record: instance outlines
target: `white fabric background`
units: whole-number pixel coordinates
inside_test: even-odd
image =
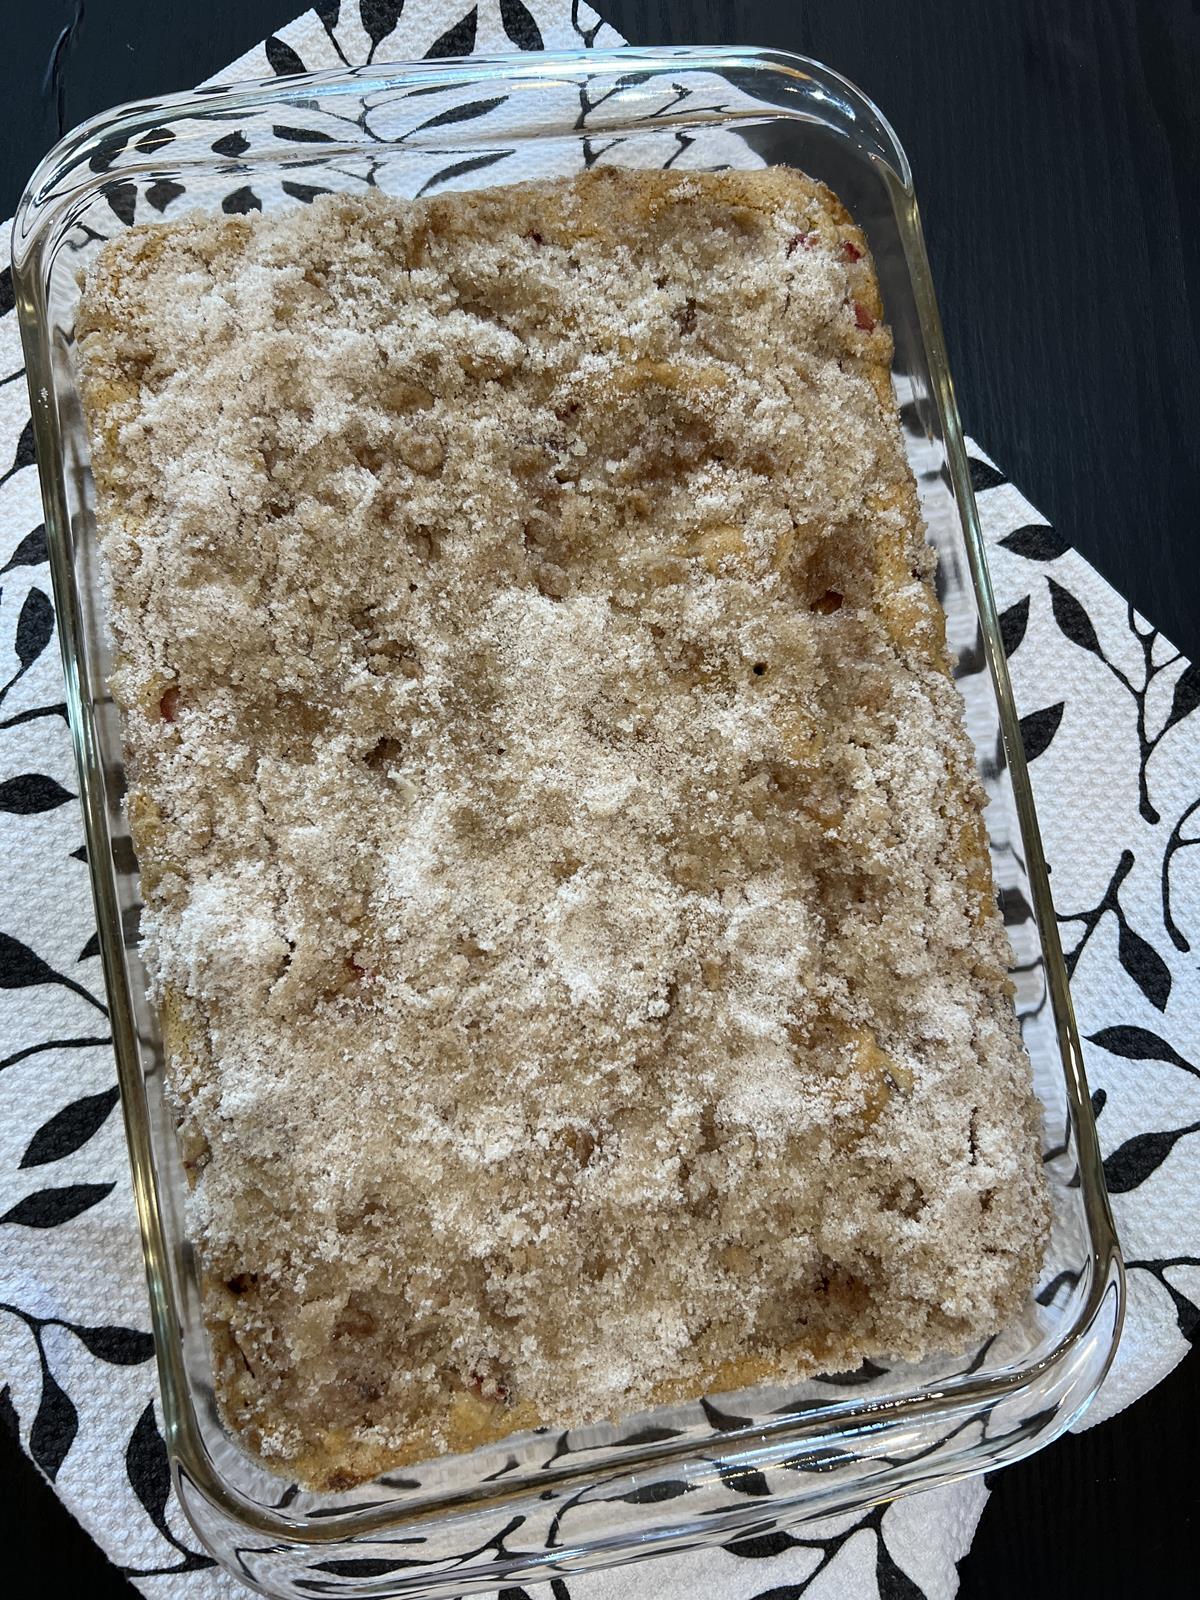
[[[18,336],[7,274],[0,286],[0,488],[0,1368],[0,1415],[98,1542],[150,1597],[201,1600],[247,1593],[207,1563],[171,1497],[158,1424],[145,1292],[99,974],[52,613]],[[1200,1019],[1200,851],[1200,674],[1132,611],[971,445],[993,569],[1066,951],[1075,956],[1074,993],[1119,1228],[1130,1269],[1130,1313],[1116,1365],[1085,1425],[1117,1412],[1176,1365],[1200,1318],[1200,1068],[1188,1058]],[[734,1546],[663,1559],[652,1570],[656,1595],[705,1589],[724,1600],[777,1594],[816,1600],[948,1600],[988,1492],[978,1478],[873,1511]],[[407,5],[326,3],[229,67],[223,81],[357,61],[421,56],[451,27],[478,51],[620,42],[588,8],[561,0],[410,0]],[[571,1600],[613,1600],[648,1593],[646,1567],[560,1581]]]

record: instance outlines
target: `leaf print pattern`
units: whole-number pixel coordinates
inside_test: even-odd
[[[1101,1030],[1089,1036],[1089,1041],[1119,1057],[1137,1060],[1157,1060],[1171,1063],[1200,1078],[1200,1069],[1187,1061],[1164,1040],[1148,1029],[1130,1025],[1120,1025]]]
[[[1062,720],[1065,704],[1063,700],[1020,718],[1020,729],[1026,760],[1031,763],[1048,748]]]
[[[1006,658],[1012,657],[1024,638],[1028,622],[1030,597],[1026,596],[1000,614],[998,619],[1000,628],[1002,644]]]
[[[478,8],[476,7],[439,37],[425,53],[427,59],[462,56],[469,55],[474,49],[477,30]]]
[[[75,797],[55,780],[42,774],[25,773],[0,783],[0,810],[19,815],[32,815],[55,809]]]
[[[1150,943],[1123,920],[1120,924],[1118,943],[1118,957],[1122,966],[1138,985],[1146,997],[1160,1012],[1165,1011],[1171,990],[1172,980],[1169,968]]]
[[[1069,546],[1048,526],[1034,525],[1018,529],[998,540],[1002,547],[1027,560],[1046,561],[1056,560],[1068,550]]]
[[[1182,978],[1200,935],[1193,847],[1200,842],[1200,673],[1100,586],[1060,532],[1044,524],[994,465],[972,452],[969,471],[994,560],[1001,640],[1012,671],[1044,827],[1071,801],[1056,791],[1086,739],[1079,688],[1085,677],[1111,708],[1113,744],[1137,776],[1137,799],[1115,835],[1084,851],[1047,837],[1058,908],[1084,1029],[1104,1158],[1120,1226],[1136,1225],[1146,1188],[1180,1197],[1178,1249],[1128,1261],[1130,1274],[1155,1288],[1181,1341],[1197,1335],[1200,1227],[1181,1178],[1200,1163],[1199,1076]],[[118,1103],[102,1001],[70,972],[100,983],[71,780],[65,705],[49,648],[54,632],[44,528],[36,504],[33,425],[21,414],[7,434],[0,483],[28,495],[25,519],[0,528],[0,682],[0,844],[6,859],[29,860],[27,840],[40,830],[37,863],[61,898],[63,940],[52,943],[45,923],[24,920],[20,899],[0,939],[0,1018],[51,1015],[37,1007],[75,1007],[72,1017],[0,1037],[0,1071],[29,1115],[0,1131],[0,1238],[53,1263],[59,1237],[77,1241],[133,1224],[123,1158],[112,1164]],[[58,1319],[0,1303],[1,1418],[69,1501],[86,1385],[125,1406],[109,1480],[123,1479],[139,1541],[157,1540],[157,1563],[113,1552],[134,1578],[172,1573],[181,1593],[208,1600],[210,1559],[184,1537],[154,1403],[153,1343],[144,1325],[100,1303]],[[321,0],[314,17],[264,42],[258,73],[299,73],[314,48],[350,64],[396,56],[395,31],[434,61],[506,40],[515,49],[602,43],[615,37],[580,0],[488,0],[436,10],[425,0]],[[748,1575],[755,1600],[925,1600],[924,1569],[909,1569],[913,1544],[896,1538],[900,1505],[798,1529],[747,1534],[713,1555]],[[269,191],[249,175],[254,142],[236,121],[211,146],[228,174],[223,210],[235,216],[328,192],[318,163],[338,129],[291,105],[268,130],[292,174]],[[110,138],[92,157],[115,228],[187,209],[187,189],[172,173],[136,181],[125,169],[159,156],[169,172],[171,129],[150,125],[130,146]],[[505,102],[477,97],[429,101],[410,131],[438,150],[421,179],[433,191],[507,160],[507,148],[466,142]],[[308,1592],[338,1592],[339,1580],[384,1579],[424,1564],[418,1554],[389,1552],[312,1562]],[[772,1473],[726,1463],[715,1474],[730,1497],[769,1520]],[[666,1509],[695,1503],[686,1479],[672,1475],[628,1491]],[[1141,1085],[1155,1073],[1179,1088],[1170,1127],[1161,1126]],[[850,1392],[886,1378],[886,1368],[871,1363],[820,1382]],[[783,1465],[778,1476],[837,1468],[837,1451],[813,1452]],[[747,1420],[705,1401],[713,1432],[731,1433]],[[578,1600],[585,1586],[558,1574],[549,1585],[550,1600]],[[1019,927],[1028,911],[1017,891],[1005,886],[1001,904]],[[960,655],[960,672],[987,671],[980,641]],[[1070,1273],[1041,1286],[1044,1305],[1075,1287]],[[12,274],[0,267],[0,317],[13,309]],[[586,165],[602,158],[609,142],[596,136],[582,147]],[[0,395],[19,393],[20,368],[0,372]],[[675,1434],[652,1426],[634,1438],[649,1445]],[[553,1459],[570,1450],[568,1435],[547,1436]],[[1095,883],[1074,870],[1084,853],[1097,864]],[[1106,773],[1093,765],[1075,786],[1104,784]],[[687,153],[689,137],[677,134],[664,162]],[[512,1527],[502,1529],[487,1548],[502,1558]],[[938,1582],[950,1593],[954,1559],[945,1557]],[[375,181],[369,162],[351,176],[356,184]],[[631,71],[612,93],[637,87],[642,75]],[[604,99],[583,100],[580,127]],[[1190,793],[1179,788],[1178,773],[1191,771]],[[539,1592],[510,1586],[504,1600]]]
[[[1048,586],[1052,602],[1053,617],[1064,635],[1079,647],[1099,656],[1103,654],[1093,625],[1084,607],[1068,590],[1048,578]]]
[[[1104,1162],[1105,1178],[1110,1195],[1127,1193],[1148,1179],[1165,1161],[1180,1139],[1200,1129],[1200,1121],[1180,1129],[1148,1132],[1134,1136],[1109,1155]]]
[[[87,1142],[105,1122],[119,1099],[116,1086],[99,1094],[83,1097],[71,1103],[41,1125],[31,1140],[19,1164],[22,1169],[57,1161],[74,1152]]]
[[[1189,664],[1181,674],[1175,685],[1171,709],[1164,727],[1164,732],[1171,728],[1200,705],[1200,664]]]
[[[64,1225],[105,1199],[115,1186],[112,1182],[105,1184],[77,1184],[39,1190],[19,1201],[0,1217],[0,1223],[40,1229],[52,1228]]]
[[[11,466],[0,478],[0,486],[23,469],[36,463],[32,418],[23,427],[19,437]]]
[[[55,1480],[78,1431],[78,1414],[74,1405],[55,1379],[48,1367],[44,1365],[42,1393],[29,1438],[29,1450],[34,1460],[51,1482]]]
[[[268,63],[275,74],[281,76],[300,73],[305,70],[302,60],[292,47],[277,37],[273,35],[267,39],[264,47]]]
[[[0,932],[0,989],[18,989],[50,984],[59,985],[78,995],[98,1010],[106,1013],[106,1009],[88,990],[71,978],[56,971],[27,946],[7,934]]]
[[[275,124],[272,129],[273,135],[279,139],[292,142],[311,143],[332,142],[332,135],[321,130]]]
[[[126,226],[131,226],[135,219],[137,192],[136,186],[131,182],[123,182],[110,185],[105,192],[107,202],[117,219]]]
[[[174,199],[185,192],[183,186],[170,180],[157,180],[151,184],[145,192],[145,197],[154,209],[161,214]]]
[[[46,540],[46,532],[44,524],[40,524],[19,541],[8,560],[0,568],[0,575],[22,565],[39,565],[47,561],[48,555]]]
[[[249,141],[241,131],[235,131],[216,140],[210,145],[214,153],[231,158],[235,158],[246,153],[250,147]]]
[[[152,1359],[154,1352],[153,1338],[147,1333],[118,1326],[72,1327],[72,1331],[84,1346],[98,1359],[110,1365],[125,1366],[139,1365]]]
[[[17,624],[14,643],[16,655],[20,665],[18,673],[5,687],[5,693],[38,659],[53,635],[54,619],[52,606],[43,592],[35,587],[30,589],[23,603]]]
[[[520,50],[541,50],[543,46],[542,36],[534,18],[522,0],[500,0],[500,10],[503,27],[508,39]]]
[[[372,44],[367,58],[368,62],[372,60],[379,45],[396,27],[404,8],[404,0],[360,0],[360,16],[363,29]],[[336,16],[330,19],[327,15],[324,19],[331,26],[336,25]]]
[[[969,463],[971,486],[975,494],[999,486],[1005,481],[1002,474],[990,464],[977,458],[970,458]]]
[[[243,186],[227,195],[221,202],[222,209],[226,214],[237,215],[262,210],[262,201],[249,186]]]

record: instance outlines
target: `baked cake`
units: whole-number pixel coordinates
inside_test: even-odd
[[[144,937],[189,1179],[221,1405],[232,1431],[278,1469],[325,1488],[543,1423],[567,1426],[701,1393],[966,1346],[999,1328],[1031,1289],[1048,1227],[1035,1102],[1012,1004],[975,773],[890,383],[891,343],[865,238],[830,191],[793,171],[636,173],[601,167],[577,178],[420,199],[327,196],[289,214],[136,227],[105,247],[87,281],[77,325],[127,747],[129,817],[145,892]]]

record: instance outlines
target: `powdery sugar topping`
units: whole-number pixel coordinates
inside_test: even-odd
[[[582,178],[411,202],[327,197],[290,216],[138,228],[106,248],[84,292],[79,343],[111,589],[148,960],[160,998],[224,1409],[231,1426],[270,1461],[327,1486],[543,1421],[566,1425],[709,1389],[956,1346],[996,1329],[1030,1287],[1046,1230],[1034,1104],[1009,995],[974,776],[888,380],[890,344],[864,239],[831,194],[796,174],[634,174],[599,168]]]

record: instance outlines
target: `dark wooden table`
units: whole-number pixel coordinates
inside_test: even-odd
[[[964,422],[1042,511],[1151,620],[1194,659],[1200,657],[1200,561],[1196,548],[1200,479],[1200,9],[1195,0],[693,0],[596,0],[606,17],[633,42],[758,43],[809,53],[845,73],[879,102],[899,132],[915,171]],[[1167,1600],[1200,1592],[1195,1444],[1200,1415],[1200,1355],[1192,1354],[1165,1383],[1124,1415],[1001,1474],[960,1578],[963,1600],[1125,1600],[1136,1593]],[[0,215],[10,214],[29,170],[62,130],[118,101],[191,86],[297,14],[299,0],[9,0],[0,70],[6,126],[0,157]],[[27,1553],[38,1564],[21,1591],[32,1600],[69,1595],[130,1600],[135,1592],[101,1557],[8,1440],[1,1440],[0,1528],[11,1564]]]

